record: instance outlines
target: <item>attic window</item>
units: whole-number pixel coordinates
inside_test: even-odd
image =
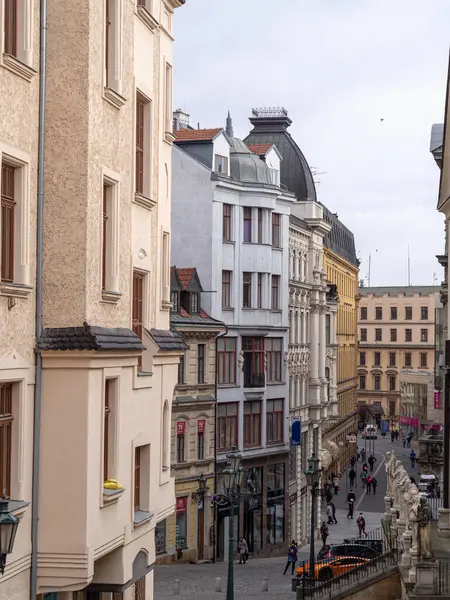
[[[179,296],[178,292],[172,292],[171,295],[172,311],[174,312],[178,312],[179,310]]]
[[[198,302],[198,294],[196,293],[192,293],[191,296],[191,311],[194,315],[195,314],[199,312],[198,307],[199,309]]]
[[[217,172],[222,173],[227,175],[228,173],[228,158],[217,154],[215,156],[215,165],[214,170]]]

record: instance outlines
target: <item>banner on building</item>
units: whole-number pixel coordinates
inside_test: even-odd
[[[390,421],[388,420],[381,420],[381,433],[389,433],[390,425]]]
[[[198,420],[197,422],[197,426],[198,434],[204,434],[206,421],[204,420]]]
[[[292,422],[291,437],[291,444],[294,446],[299,446],[301,443],[301,421],[302,420],[298,419]]]
[[[176,512],[186,512],[187,508],[187,497],[181,497],[176,499]]]
[[[177,435],[181,436],[185,434],[185,430],[186,422],[184,421],[179,421],[181,422],[177,422]]]
[[[419,418],[401,416],[400,419],[400,424],[407,425],[414,427],[418,427],[419,425]]]
[[[441,392],[436,390],[434,392],[434,409],[441,409]]]

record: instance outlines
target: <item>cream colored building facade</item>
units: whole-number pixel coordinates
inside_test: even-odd
[[[400,286],[396,287],[381,287],[359,288],[361,298],[359,309],[359,343],[358,374],[359,378],[358,401],[362,403],[380,405],[383,410],[376,413],[379,421],[383,416],[391,421],[393,426],[407,425],[405,419],[413,417],[404,413],[405,408],[400,401],[401,393],[400,385],[401,373],[404,381],[408,372],[419,371],[432,381],[434,377],[435,355],[435,309],[439,307],[439,288],[431,286]],[[421,419],[434,419],[434,413],[425,411]]]
[[[153,599],[153,566],[155,562],[155,530],[157,523],[173,513],[175,506],[174,486],[169,466],[171,406],[182,342],[169,328],[170,290],[170,172],[171,168],[172,24],[173,12],[184,0],[155,0],[151,2],[47,0],[48,21],[45,119],[40,130],[45,150],[41,181],[45,185],[37,189],[39,118],[39,1],[23,0],[14,18],[1,19],[0,90],[2,117],[0,128],[2,229],[0,304],[0,375],[2,444],[0,477],[10,499],[10,508],[21,517],[16,541],[0,583],[0,598],[26,598],[48,593],[69,599],[112,592],[126,599]],[[42,332],[35,329],[35,300],[43,290]],[[36,251],[36,231],[42,223],[43,248]],[[37,436],[33,441],[33,421],[37,417]],[[38,219],[43,200],[43,221]]]

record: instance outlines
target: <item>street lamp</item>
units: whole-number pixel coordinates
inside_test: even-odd
[[[0,502],[0,571],[3,576],[6,562],[6,556],[12,553],[16,534],[19,523],[19,519],[9,511],[8,502],[4,497]]]
[[[308,461],[308,468],[305,473],[307,481],[307,485],[311,488],[311,500],[312,498],[311,512],[310,557],[309,566],[311,586],[314,586],[315,574],[315,537],[316,515],[316,499],[319,489],[320,478],[322,471],[319,466],[320,462],[313,452],[311,457]]]
[[[202,506],[203,506],[204,500],[204,495],[206,491],[206,485],[207,481],[203,473],[202,472],[197,481],[198,481],[198,488],[195,494],[198,501],[201,501]]]
[[[228,574],[226,600],[234,600],[234,519],[234,507],[244,501],[252,493],[245,490],[244,480],[245,472],[242,462],[242,457],[235,449],[231,454],[227,455],[227,462],[225,467],[219,475],[222,483],[222,493],[214,496],[213,500],[217,505],[222,507],[229,506],[229,540],[228,563]]]

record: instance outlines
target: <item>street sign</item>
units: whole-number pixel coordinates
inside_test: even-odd
[[[291,436],[291,444],[294,446],[299,446],[301,442],[301,419],[297,420],[292,423]]]
[[[356,443],[357,441],[356,435],[352,434],[350,434],[346,436],[346,438],[347,442],[352,443]]]

